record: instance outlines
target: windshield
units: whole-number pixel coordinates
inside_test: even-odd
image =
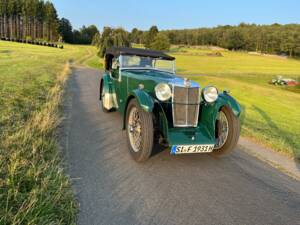
[[[142,68],[149,69],[153,69],[165,71],[173,73],[175,72],[175,69],[174,60],[165,60],[157,58],[146,57],[138,56],[131,56],[123,55],[121,61],[121,68],[131,68],[144,69]]]

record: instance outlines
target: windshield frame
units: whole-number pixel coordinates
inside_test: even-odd
[[[177,73],[176,72],[176,66],[175,59],[173,60],[167,60],[162,58],[148,57],[156,60],[160,60],[171,61],[172,63],[172,70],[165,70],[152,67],[123,67],[123,57],[126,56],[139,57],[143,57],[145,56],[133,55],[128,55],[124,54],[126,55],[120,55],[119,58],[120,71],[123,70],[153,70],[165,72],[173,74]]]

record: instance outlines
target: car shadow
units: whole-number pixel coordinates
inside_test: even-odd
[[[292,138],[290,136],[292,135],[288,133],[279,128],[273,121],[267,113],[260,108],[254,105],[252,105],[252,106],[256,112],[257,111],[267,123],[268,125],[272,130],[274,134],[274,135],[279,136],[283,139],[286,144],[290,146],[293,150],[294,160],[299,171],[300,169],[300,154],[296,152],[296,144]]]
[[[169,148],[166,148],[168,147],[162,146],[162,145],[157,142],[159,141],[155,141],[154,144],[153,149],[151,154],[151,158],[152,157],[159,154],[160,153]]]

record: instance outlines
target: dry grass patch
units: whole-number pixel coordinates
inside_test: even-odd
[[[64,85],[70,72],[70,65],[64,62],[69,61],[83,64],[93,56],[92,52],[96,52],[95,48],[84,46],[66,45],[64,50],[48,48],[17,43],[0,41],[0,204],[0,224],[75,224],[76,206],[69,179],[64,173],[58,147],[56,129],[61,120],[59,107],[62,99]]]
[[[73,224],[75,220],[76,207],[70,185],[69,179],[65,175],[60,165],[60,161],[58,151],[58,146],[55,140],[55,131],[60,121],[59,106],[61,102],[63,89],[66,80],[70,72],[69,64],[66,64],[63,71],[58,75],[54,85],[50,90],[45,104],[41,111],[35,112],[29,120],[18,131],[4,139],[1,145],[0,161],[1,181],[0,197],[2,205],[0,208],[0,224]]]

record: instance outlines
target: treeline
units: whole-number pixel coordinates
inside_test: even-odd
[[[106,49],[111,48],[109,47],[115,46],[130,47],[131,45],[130,37],[130,33],[125,30],[122,28],[118,28],[114,29],[110,27],[104,27],[101,35],[99,31],[93,38],[92,44],[98,47],[99,49],[99,56],[102,57],[104,56]]]
[[[0,0],[0,37],[3,37],[11,39],[30,39],[35,40],[40,39],[50,41],[56,41],[58,38],[58,19],[57,12],[54,6],[51,2],[45,2],[41,0]]]
[[[300,24],[292,24],[282,25],[278,24],[268,25],[261,25],[241,23],[239,26],[219,26],[215,28],[206,28],[183,30],[169,30],[164,32],[169,38],[172,44],[202,45],[214,45],[226,48],[232,50],[239,50],[254,51],[273,54],[285,54],[291,56],[300,56]]]
[[[94,36],[99,32],[96,26],[92,25],[88,26],[89,27],[84,26],[78,30],[72,28],[71,22],[67,19],[66,18],[62,18],[59,22],[59,26],[58,30],[61,37],[64,42],[75,44],[91,44]]]
[[[222,47],[231,50],[253,51],[271,54],[283,54],[291,57],[300,56],[300,24],[292,24],[282,25],[278,24],[268,25],[261,25],[241,23],[239,26],[220,26],[213,28],[185,29],[181,30],[167,30],[159,31],[157,26],[152,26],[148,31],[144,31],[134,28],[130,33],[121,28],[114,29],[106,26],[102,34],[97,33],[95,37],[94,44],[100,47],[99,55],[103,56],[105,49],[113,45],[116,46],[128,46],[132,43],[142,44],[147,48],[159,50],[169,50],[170,44],[179,45],[187,45],[191,46],[196,45],[212,45]]]
[[[213,28],[186,29],[182,30],[167,30],[159,32],[166,35],[171,44],[180,45],[212,45],[222,47],[231,50],[237,50],[254,51],[272,54],[285,54],[291,56],[300,56],[300,24],[292,24],[282,25],[278,24],[268,25],[261,25],[241,23],[239,26],[220,26]],[[136,43],[147,44],[147,34],[151,31],[141,31],[134,28],[131,33],[132,41]]]
[[[11,40],[34,41],[49,41],[53,42],[60,41],[77,44],[91,44],[93,37],[98,31],[97,27],[93,25],[86,27],[84,26],[78,30],[73,30],[72,26],[69,20],[65,19],[66,18],[59,19],[54,5],[50,1],[36,0],[0,0],[0,38],[3,38]]]
[[[104,27],[102,33],[98,32],[93,39],[92,44],[99,48],[99,56],[102,57],[104,56],[106,49],[107,49],[113,46],[126,47],[130,47],[131,43],[135,43],[142,44],[147,48],[157,50],[169,50],[170,46],[170,42],[168,37],[164,33],[160,32],[156,26],[152,26],[149,31],[141,31],[136,28],[133,29],[131,33],[126,31],[122,28],[118,28]]]

